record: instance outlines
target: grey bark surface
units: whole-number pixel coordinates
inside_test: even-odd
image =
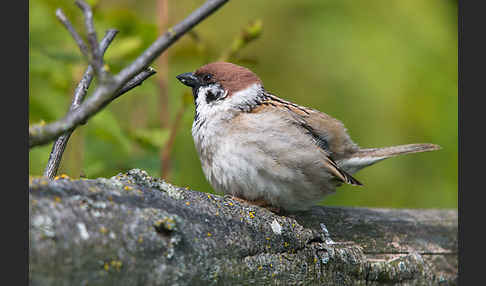
[[[397,285],[456,285],[458,265],[457,248],[457,210],[423,210],[316,207],[305,213],[277,215],[264,208],[236,201],[230,198],[203,193],[171,185],[162,180],[150,177],[145,171],[135,169],[109,178],[72,180],[68,178],[51,180],[41,177],[29,179],[29,279],[31,285]]]

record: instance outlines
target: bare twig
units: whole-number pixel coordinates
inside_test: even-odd
[[[223,52],[218,61],[228,61],[236,58],[238,54],[243,48],[256,39],[261,36],[263,24],[261,20],[257,19],[249,24],[243,28],[241,32],[234,38],[232,44],[227,50]]]
[[[170,157],[177,133],[183,116],[186,109],[186,104],[182,104],[177,113],[174,121],[170,129],[170,133],[169,138],[166,143],[163,147],[161,151],[161,178],[167,179],[171,169],[171,162]]]
[[[44,177],[45,176],[52,179],[56,176],[60,163],[68,141],[71,135],[74,130],[69,130],[59,137],[53,145],[50,155],[48,163],[44,173]],[[137,86],[141,85],[145,80],[156,73],[155,69],[148,67],[122,87],[115,95],[110,101],[105,103],[105,106],[114,100]]]
[[[83,12],[85,20],[85,24],[87,32],[87,36],[92,58],[90,59],[93,66],[96,74],[100,76],[101,80],[104,80],[103,63],[103,59],[97,38],[96,30],[95,30],[93,22],[93,14],[90,6],[85,1],[81,0],[76,0],[75,3]]]
[[[148,67],[145,69],[133,78],[122,87],[116,94],[112,99],[113,100],[117,98],[135,87],[140,85],[148,78],[156,73],[156,70],[151,67]]]
[[[163,54],[157,59],[158,67],[158,73],[157,77],[159,85],[159,115],[160,123],[162,128],[168,127],[170,118],[168,88],[167,84],[168,80],[168,52]],[[168,18],[168,0],[157,0],[157,17],[158,27],[161,34],[166,31],[169,23]]]
[[[66,28],[74,39],[78,46],[81,52],[85,57],[89,59],[89,53],[88,48],[85,43],[81,37],[74,28],[61,9],[60,8],[56,10],[56,15],[57,17],[60,21]]]
[[[168,63],[169,59],[168,52],[161,55],[158,59],[158,68],[159,72],[158,76],[159,94],[158,98],[159,114],[160,128],[168,128],[170,120],[169,98],[168,81],[168,75],[169,67]],[[159,31],[166,31],[169,23],[168,18],[169,15],[168,10],[168,0],[157,0],[157,16]],[[161,177],[167,179],[164,175],[164,168],[170,165],[170,153],[164,158],[165,151],[164,148],[160,145],[159,155],[160,163]]]
[[[93,72],[93,67],[90,63],[82,79],[76,88],[75,93],[71,107],[71,110],[75,108],[79,107],[85,96],[92,80],[94,75]],[[99,46],[101,50],[101,55],[103,56],[106,50],[111,43],[119,30],[111,29],[106,32],[106,33]]]
[[[207,0],[203,5],[192,13],[185,19],[159,38],[132,63],[118,74],[112,78],[108,79],[98,86],[91,96],[84,101],[81,106],[61,119],[49,124],[37,124],[29,127],[29,148],[39,145],[45,144],[69,130],[73,129],[80,124],[88,119],[102,109],[115,96],[117,91],[122,87],[131,79],[142,71],[170,46],[180,38],[184,34],[230,0]]]
[[[73,131],[68,131],[60,136],[53,145],[51,151],[44,175],[45,176],[51,179],[55,177],[59,168],[62,157],[69,139]],[[69,111],[77,109],[83,100],[92,81],[94,73],[92,65],[89,65],[83,75],[75,90],[73,98]],[[118,32],[116,29],[109,29],[106,33],[100,44],[102,55],[104,53]],[[64,17],[66,23],[72,28],[68,20]],[[66,28],[70,30],[68,26],[65,24]],[[65,23],[62,19],[61,22]],[[75,36],[72,37],[76,40]],[[63,12],[58,9],[58,11]]]
[[[145,67],[151,63],[163,52],[183,35],[207,17],[213,13],[230,0],[207,0],[203,5],[192,13],[184,20],[168,30],[165,34],[160,37],[148,48],[133,62],[129,66],[125,68],[118,74],[114,78],[118,81],[125,81],[141,71]]]

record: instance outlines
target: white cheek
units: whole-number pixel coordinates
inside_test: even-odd
[[[231,118],[232,114],[240,111],[242,106],[248,106],[255,102],[256,99],[261,95],[262,89],[261,85],[256,83],[251,85],[245,89],[244,89],[233,94],[230,98],[226,98],[228,94],[227,90],[218,100],[207,103],[206,98],[208,92],[216,93],[220,91],[220,86],[216,84],[204,87],[199,87],[198,94],[196,101],[198,114],[205,118],[213,118],[217,115],[222,115],[226,120],[229,115]]]
[[[221,89],[218,85],[214,84],[209,86],[200,87],[198,90],[198,95],[196,100],[197,106],[197,111],[200,116],[207,117],[211,117],[220,112],[225,111],[228,107],[224,99],[228,94],[227,90],[218,100],[215,100],[208,103],[206,99],[208,93],[210,92],[214,94],[220,93]]]
[[[202,87],[199,87],[197,100],[198,104],[209,105],[215,105],[216,101],[211,102],[208,104],[206,100],[207,96],[207,95],[210,91],[212,94],[216,94],[220,93],[222,89],[219,85],[215,84],[210,85]],[[224,99],[227,95],[229,93],[225,90],[223,94],[219,99]]]

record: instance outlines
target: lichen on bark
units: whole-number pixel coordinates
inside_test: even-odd
[[[457,210],[407,210],[319,207],[304,213],[277,215],[266,209],[220,196],[190,190],[174,186],[160,179],[151,177],[142,170],[135,169],[109,178],[72,180],[64,176],[51,181],[44,178],[31,178],[29,188],[30,231],[29,236],[29,278],[32,285],[103,285],[112,284],[135,285],[315,285],[392,285],[398,283],[402,285],[457,285]]]

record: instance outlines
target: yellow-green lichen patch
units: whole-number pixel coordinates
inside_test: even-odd
[[[104,262],[103,267],[103,269],[107,272],[111,271],[110,270],[110,269],[116,271],[120,271],[123,265],[122,261],[116,259],[112,259],[114,260]]]
[[[172,37],[174,33],[174,31],[172,27],[169,27],[167,31],[167,32],[170,38],[171,37]]]
[[[152,225],[155,229],[157,233],[161,235],[166,237],[170,235],[172,235],[173,232],[177,230],[177,222],[174,217],[168,216],[166,216],[162,218],[154,221]]]
[[[55,177],[54,180],[65,179],[70,179],[70,178],[69,176],[65,174],[61,174],[61,175]]]
[[[110,264],[112,268],[113,268],[117,271],[120,271],[123,264],[122,265],[122,261],[118,260],[112,260]]]
[[[101,226],[99,231],[101,231],[99,232],[105,235],[108,231],[104,226]]]
[[[160,219],[154,222],[154,227],[157,229],[164,229],[170,231],[174,230],[176,226],[176,221],[171,217],[166,217],[162,219]]]

